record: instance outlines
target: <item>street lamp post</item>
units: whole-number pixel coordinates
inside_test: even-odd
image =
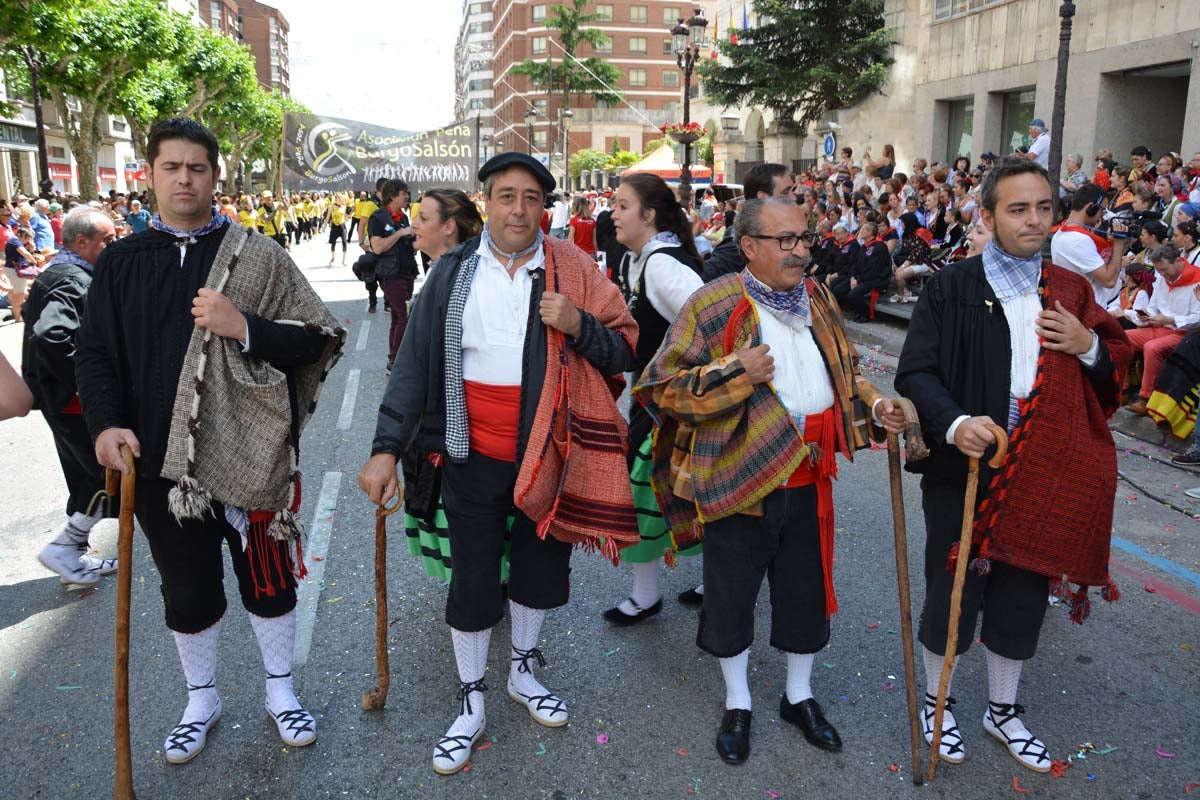
[[[564,186],[568,192],[571,190],[569,168],[569,135],[572,125],[574,113],[570,108],[564,108],[560,114],[560,126],[563,136],[563,148]]]
[[[677,64],[683,73],[683,122],[685,126],[690,123],[690,95],[692,76],[698,60],[708,22],[704,16],[703,9],[697,8],[693,17],[685,21],[679,17],[678,24],[670,30],[677,59]],[[686,209],[691,209],[693,205],[691,182],[691,142],[684,142],[683,161],[680,174],[680,189],[681,201]]]
[[[533,131],[534,123],[537,117],[536,112],[532,107],[525,112],[524,117],[527,128],[527,154],[532,155],[533,141]]]
[[[1070,0],[1063,0],[1059,13],[1061,18],[1060,33],[1053,107],[1051,123],[1051,138],[1048,156],[1049,177],[1052,188],[1052,196],[1057,198],[1060,184],[1063,130],[1065,122],[1065,106],[1070,42],[1072,35],[1072,19],[1076,12],[1075,3]],[[1059,220],[1059,204],[1054,202],[1054,220]]]

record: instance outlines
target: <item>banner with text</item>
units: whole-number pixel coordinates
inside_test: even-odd
[[[399,178],[405,180],[413,194],[432,188],[458,188],[469,192],[474,190],[478,165],[477,158],[478,118],[461,121],[432,131],[412,133],[345,119],[288,112],[284,118],[283,162],[286,170],[283,180],[285,188],[303,190],[337,190],[373,191],[378,178]]]

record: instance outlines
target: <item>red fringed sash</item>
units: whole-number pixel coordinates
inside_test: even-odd
[[[836,459],[838,430],[834,411],[832,407],[821,413],[807,416],[805,420],[804,440],[811,447],[810,456],[792,474],[784,484],[784,488],[795,488],[816,484],[818,505],[817,509],[822,567],[824,578],[827,618],[838,612],[838,607],[833,578],[834,542],[835,526],[832,482],[837,476],[838,469]]]

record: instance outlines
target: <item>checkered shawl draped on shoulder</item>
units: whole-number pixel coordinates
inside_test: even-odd
[[[627,426],[615,403],[625,387],[623,376],[605,376],[573,349],[555,329],[547,330],[547,366],[540,398],[514,490],[516,507],[537,523],[537,534],[600,551],[616,565],[620,549],[638,542],[639,534],[626,462]],[[635,352],[638,330],[616,285],[606,279],[587,255],[570,243],[547,236],[545,243],[545,291],[562,294],[604,326],[622,336]]]
[[[240,341],[212,336],[206,344],[205,330],[197,326],[193,331],[179,377],[162,477],[199,488],[200,506],[207,506],[207,497],[252,511],[286,512],[298,497],[296,454],[291,435],[291,415],[287,375],[264,361],[244,355]],[[318,361],[293,370],[300,430],[313,413],[323,382],[340,355],[346,334],[283,248],[269,238],[238,225],[228,225],[205,286],[223,292],[238,310],[278,323],[302,326],[325,335],[325,345]]]
[[[741,275],[730,274],[704,286],[691,296],[669,330],[661,348],[646,369],[633,393],[657,421],[651,480],[678,549],[689,546],[703,534],[698,524],[740,513],[754,513],[759,502],[778,487],[812,454],[770,384],[752,385],[735,351],[761,344],[761,333],[754,306],[745,295]],[[811,300],[812,332],[829,372],[836,396],[837,446],[845,458],[882,436],[882,430],[869,423],[871,405],[879,394],[873,385],[859,374],[857,353],[847,338],[838,306],[821,283],[807,282]]]

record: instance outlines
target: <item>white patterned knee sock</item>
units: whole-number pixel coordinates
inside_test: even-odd
[[[487,659],[490,641],[491,629],[475,632],[466,632],[451,628],[451,632],[460,683],[469,686],[482,682],[485,675]],[[459,715],[447,732],[446,736],[471,735],[485,722],[485,704],[483,692],[476,689],[463,696],[460,688],[460,702]]]
[[[540,631],[546,614],[545,610],[529,608],[510,600],[510,611],[512,638],[512,653],[510,671],[510,681],[519,692],[528,695],[540,695],[549,693],[535,678],[533,671],[534,661],[539,665],[543,665],[540,651],[537,647]]]
[[[251,624],[259,644],[263,662],[267,675],[265,683],[266,703],[272,714],[302,708],[293,689],[292,666],[296,625],[295,610],[281,616],[269,618],[249,613]]]
[[[206,721],[218,704],[218,695],[215,686],[215,674],[218,644],[221,621],[219,620],[210,627],[197,633],[186,634],[172,631],[188,689],[188,703],[181,719],[185,722]]]

